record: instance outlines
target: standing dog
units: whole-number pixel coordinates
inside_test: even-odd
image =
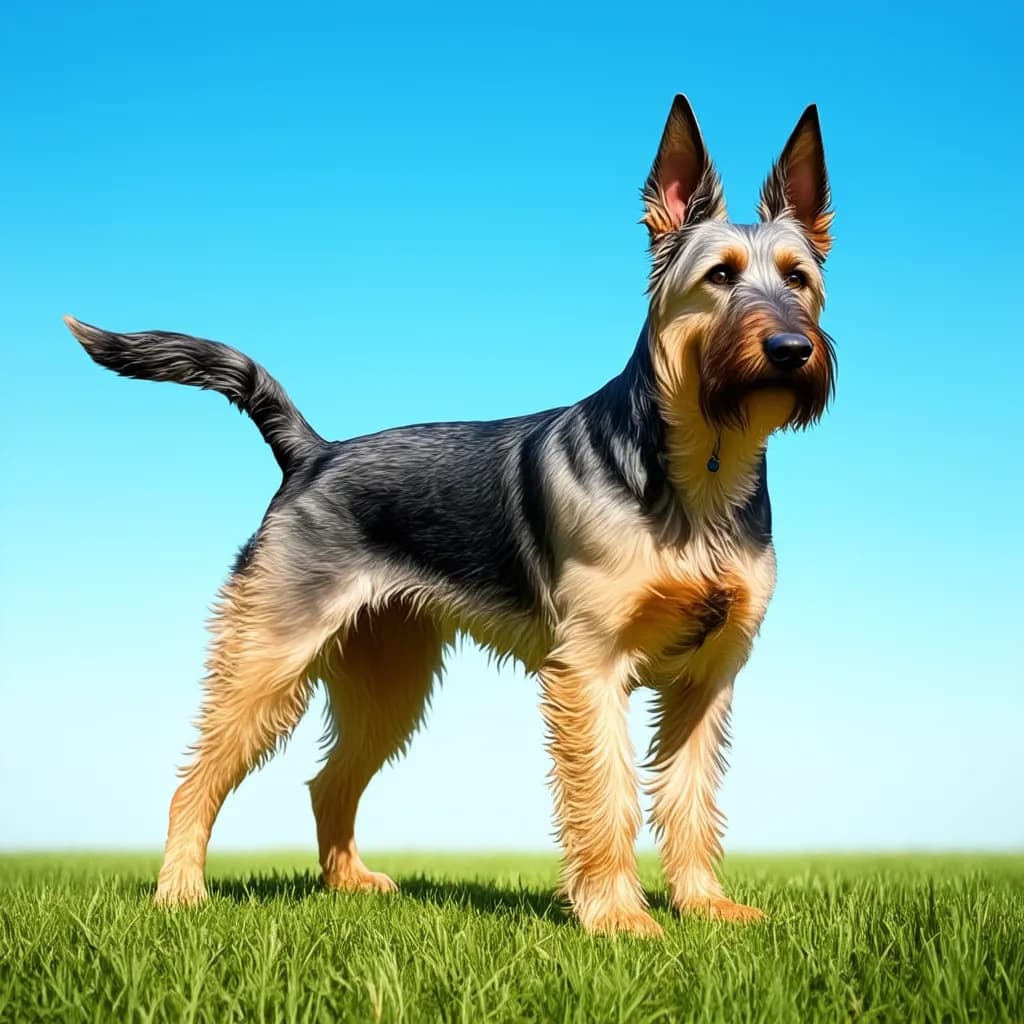
[[[765,464],[766,438],[781,427],[805,427],[820,418],[833,391],[834,359],[830,338],[817,326],[825,299],[821,267],[830,248],[830,197],[816,108],[806,110],[763,187],[756,226],[729,223],[721,187],[688,102],[680,95],[673,104],[643,196],[652,257],[649,317],[624,371],[597,392],[572,406],[506,420],[415,425],[337,443],[319,437],[264,368],[222,344],[170,333],[113,334],[68,318],[69,328],[96,362],[126,376],[218,390],[251,416],[282,467],[283,481],[255,535],[241,551],[216,609],[197,744],[171,804],[168,837],[156,897],[163,904],[191,904],[205,897],[204,865],[211,828],[225,798],[290,735],[320,680],[328,691],[335,743],[311,787],[324,884],[337,889],[390,891],[395,883],[363,865],[354,841],[359,796],[381,765],[403,752],[424,715],[447,650],[461,632],[540,676],[564,866],[562,889],[585,929],[660,934],[638,881],[634,845],[642,821],[626,713],[628,694],[642,684],[655,690],[656,729],[650,760],[654,822],[674,905],[725,919],[748,920],[762,913],[728,900],[716,876],[723,820],[716,806],[734,678],[748,656],[776,581]]]

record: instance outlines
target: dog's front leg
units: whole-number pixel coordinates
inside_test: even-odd
[[[649,913],[637,873],[635,843],[641,823],[633,750],[627,727],[626,709],[630,687],[629,666],[622,660],[596,659],[586,654],[583,647],[568,642],[558,646],[541,670],[542,708],[548,731],[548,749],[553,759],[552,782],[557,823],[565,855],[561,888],[584,928],[593,932],[629,932],[641,935],[660,935],[663,931]]]
[[[748,921],[763,917],[761,910],[732,902],[724,893],[715,870],[720,857],[724,819],[715,801],[725,764],[724,750],[728,742],[728,719],[732,696],[732,683],[695,685],[684,679],[660,691],[655,702],[655,730],[649,762],[654,774],[647,788],[653,799],[652,818],[674,904],[680,911],[692,911],[727,920]]]

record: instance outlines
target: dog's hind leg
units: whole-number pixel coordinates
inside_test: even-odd
[[[388,876],[367,870],[359,857],[354,834],[357,808],[364,789],[383,764],[403,753],[424,714],[435,678],[441,671],[444,639],[435,621],[402,603],[394,603],[372,611],[363,609],[349,630],[324,647],[317,668],[327,687],[336,740],[321,771],[310,783],[311,799],[317,826],[320,862],[324,884],[333,889],[393,891],[396,887]]]
[[[172,800],[166,848],[156,893],[156,902],[167,905],[192,904],[205,898],[204,872],[206,852],[213,823],[228,793],[238,786],[250,771],[262,764],[291,733],[307,706],[310,694],[309,667],[324,637],[313,628],[299,629],[288,623],[279,593],[255,572],[241,573],[226,585],[214,623],[203,704],[198,724],[200,737],[191,750],[194,756]]]
[[[732,683],[715,687],[687,685],[684,679],[658,693],[656,704],[656,721],[649,762],[654,774],[647,788],[652,797],[652,820],[659,842],[665,874],[671,890],[673,903],[680,910],[705,914],[722,920],[747,921],[764,917],[758,909],[735,903],[725,896],[715,870],[722,853],[720,843],[724,819],[716,804],[716,794],[725,765],[724,752],[728,735],[728,718],[732,695]]]

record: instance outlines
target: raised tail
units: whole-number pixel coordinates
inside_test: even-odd
[[[95,362],[126,377],[158,381],[168,381],[218,391],[253,420],[285,473],[321,450],[326,443],[311,427],[294,405],[278,382],[261,366],[239,351],[223,344],[186,335],[155,331],[131,334],[112,333],[65,316],[64,322]]]

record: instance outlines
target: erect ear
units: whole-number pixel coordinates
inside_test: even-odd
[[[642,192],[645,211],[642,222],[646,224],[652,237],[710,218],[723,219],[727,216],[720,180],[707,154],[696,119],[685,95],[677,95],[671,108],[654,162]]]
[[[762,187],[759,208],[761,219],[767,221],[788,212],[798,220],[820,261],[824,261],[832,245],[830,230],[833,214],[830,208],[831,198],[817,108],[812,104],[804,112]]]

